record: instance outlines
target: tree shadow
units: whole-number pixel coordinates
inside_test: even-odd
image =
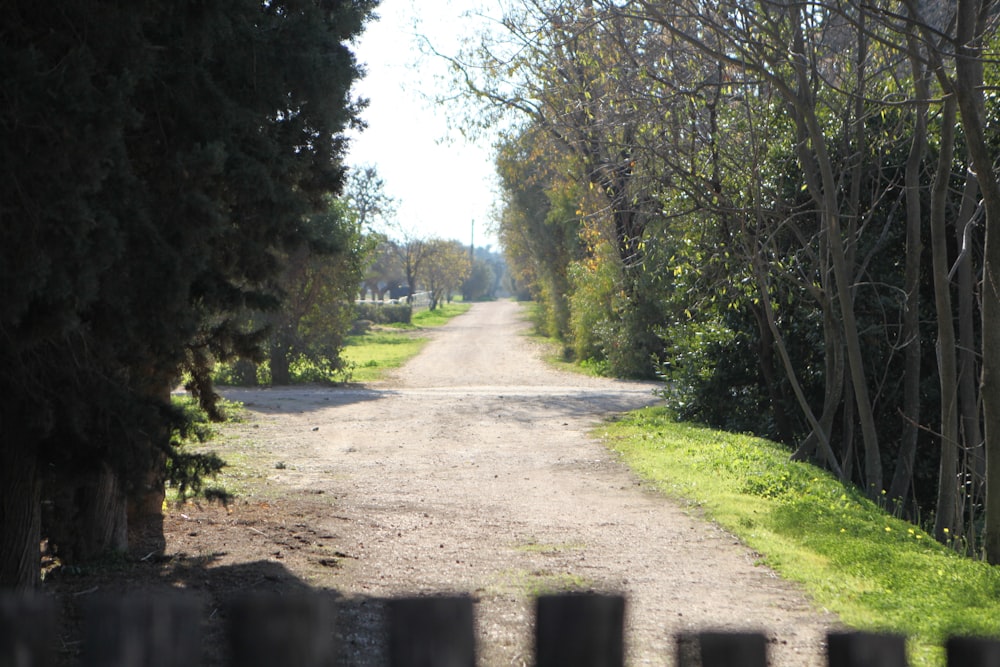
[[[373,389],[361,386],[334,387],[318,385],[294,385],[258,388],[240,387],[221,387],[217,390],[225,399],[239,402],[252,411],[268,414],[290,414],[311,412],[332,407],[339,407],[384,399],[397,393],[390,390]]]
[[[87,650],[88,637],[94,631],[91,616],[100,605],[130,599],[173,600],[193,604],[201,637],[201,665],[212,667],[235,664],[232,643],[232,627],[242,617],[240,612],[257,601],[263,601],[263,624],[267,626],[290,622],[282,618],[289,602],[306,601],[328,612],[316,616],[323,624],[314,631],[327,634],[331,649],[331,664],[364,666],[387,665],[386,600],[372,597],[345,597],[335,590],[316,588],[294,574],[282,563],[271,560],[260,560],[227,565],[218,564],[227,554],[219,552],[198,556],[182,554],[152,556],[138,561],[118,560],[101,561],[53,575],[43,588],[58,602],[58,638],[55,664],[61,666],[78,665]]]

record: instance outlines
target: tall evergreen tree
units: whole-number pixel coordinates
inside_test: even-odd
[[[242,309],[276,303],[282,256],[311,239],[307,217],[342,187],[343,130],[357,119],[358,106],[348,96],[359,71],[345,42],[360,32],[375,0],[220,0],[200,2],[70,0],[54,4],[10,1],[0,33],[3,104],[0,113],[0,392],[0,529],[0,587],[30,587],[38,578],[43,493],[58,514],[50,519],[54,544],[67,559],[125,546],[126,497],[138,498],[161,482],[157,472],[170,452],[169,390],[186,365],[204,376],[204,362],[250,351],[260,336],[237,327]]]

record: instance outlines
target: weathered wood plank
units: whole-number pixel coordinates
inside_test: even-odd
[[[536,609],[536,667],[621,667],[624,663],[624,624],[625,598],[619,595],[564,594],[538,597]]]
[[[704,632],[695,634],[684,634],[677,638],[677,667],[767,667],[767,638],[761,633],[739,632]]]
[[[978,638],[955,637],[947,640],[946,647],[947,663],[949,667],[1000,667],[1000,641]]]
[[[907,667],[905,638],[895,635],[885,635],[854,632],[847,633],[831,633],[828,637],[828,667]]]
[[[55,604],[51,599],[40,596],[2,595],[0,599],[0,667],[49,667],[54,664],[55,628]]]
[[[196,667],[201,661],[201,640],[200,631],[201,609],[196,599],[190,596],[160,594],[155,596],[138,595],[121,598],[102,597],[94,599],[84,606],[83,667]]]
[[[285,596],[270,595],[250,596],[233,605],[229,620],[229,632],[232,654],[232,664],[242,667],[273,667],[277,665],[286,665],[298,667],[326,667],[334,664],[335,654],[334,614],[329,598],[319,594],[294,594]]]
[[[83,667],[195,667],[202,662],[200,630],[204,611],[194,595],[164,594],[96,599],[83,606]],[[326,667],[337,664],[333,604],[329,597],[310,593],[285,596],[249,597],[233,606],[227,618],[232,650],[228,664],[249,667],[292,665],[299,667]],[[587,594],[563,594],[538,598],[535,637],[536,667],[621,667],[624,663],[624,597]],[[387,601],[389,660],[391,667],[476,667],[473,601],[468,596],[397,599]],[[0,594],[0,667],[51,667],[56,664],[57,604],[49,597]],[[677,637],[677,667],[767,667],[767,638],[761,633],[702,632]],[[828,635],[828,663],[830,667],[907,667],[904,637],[851,632]],[[952,637],[946,645],[948,667],[1000,667],[1000,640]]]
[[[442,597],[404,598],[390,600],[388,604],[389,646],[390,667],[475,667],[476,661],[473,602],[469,596]]]

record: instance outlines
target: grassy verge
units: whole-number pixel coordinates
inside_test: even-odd
[[[668,495],[687,500],[763,556],[763,562],[787,579],[801,583],[817,605],[838,614],[845,624],[860,630],[901,634],[908,637],[911,663],[916,667],[944,665],[942,643],[950,635],[1000,636],[1000,569],[960,556],[912,524],[891,517],[855,489],[845,486],[827,473],[809,465],[790,461],[788,452],[779,445],[757,438],[675,423],[663,409],[646,409],[630,414],[601,430],[607,442],[632,468]]]
[[[603,363],[590,360],[579,361],[575,360],[573,350],[568,348],[564,343],[542,332],[540,323],[544,318],[541,305],[536,302],[526,302],[525,306],[522,311],[522,320],[529,322],[533,325],[527,336],[544,346],[543,360],[552,367],[564,371],[592,377],[599,377],[604,375],[605,369]]]
[[[397,324],[388,326],[364,335],[348,337],[342,356],[351,369],[351,379],[356,382],[368,382],[380,379],[385,373],[400,366],[419,353],[428,339],[419,334],[422,330],[443,325],[454,317],[467,311],[471,306],[467,304],[449,304],[432,311],[420,311],[413,314],[412,324]]]
[[[422,310],[414,313],[412,317],[412,326],[419,328],[429,328],[444,325],[453,318],[468,311],[472,305],[468,303],[452,303],[440,306],[435,310]]]

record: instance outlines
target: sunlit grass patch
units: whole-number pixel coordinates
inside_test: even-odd
[[[363,335],[348,337],[341,354],[349,373],[351,380],[357,382],[371,382],[383,378],[387,372],[400,367],[420,352],[429,339],[420,335],[420,330],[441,326],[454,317],[467,311],[471,306],[467,304],[452,304],[439,307],[436,311],[422,311],[414,313],[410,324],[398,324],[388,325]]]
[[[380,379],[388,371],[399,367],[420,352],[428,340],[405,332],[383,332],[351,337],[341,353],[345,363],[350,369],[350,377],[354,382],[368,382]]]
[[[789,461],[789,450],[767,440],[676,423],[663,409],[646,409],[629,414],[602,430],[609,444],[625,462],[667,494],[692,503],[763,556],[763,561],[788,579],[802,583],[817,605],[837,613],[846,624],[857,629],[898,633],[910,637],[911,662],[917,667],[943,664],[942,643],[950,634],[1000,636],[1000,569],[963,557],[938,542],[920,528],[891,516],[853,487],[846,487],[828,473],[807,464]]]
[[[453,318],[468,311],[472,306],[466,303],[452,303],[439,306],[436,310],[422,310],[415,312],[412,317],[412,324],[418,327],[434,327],[444,325]]]

